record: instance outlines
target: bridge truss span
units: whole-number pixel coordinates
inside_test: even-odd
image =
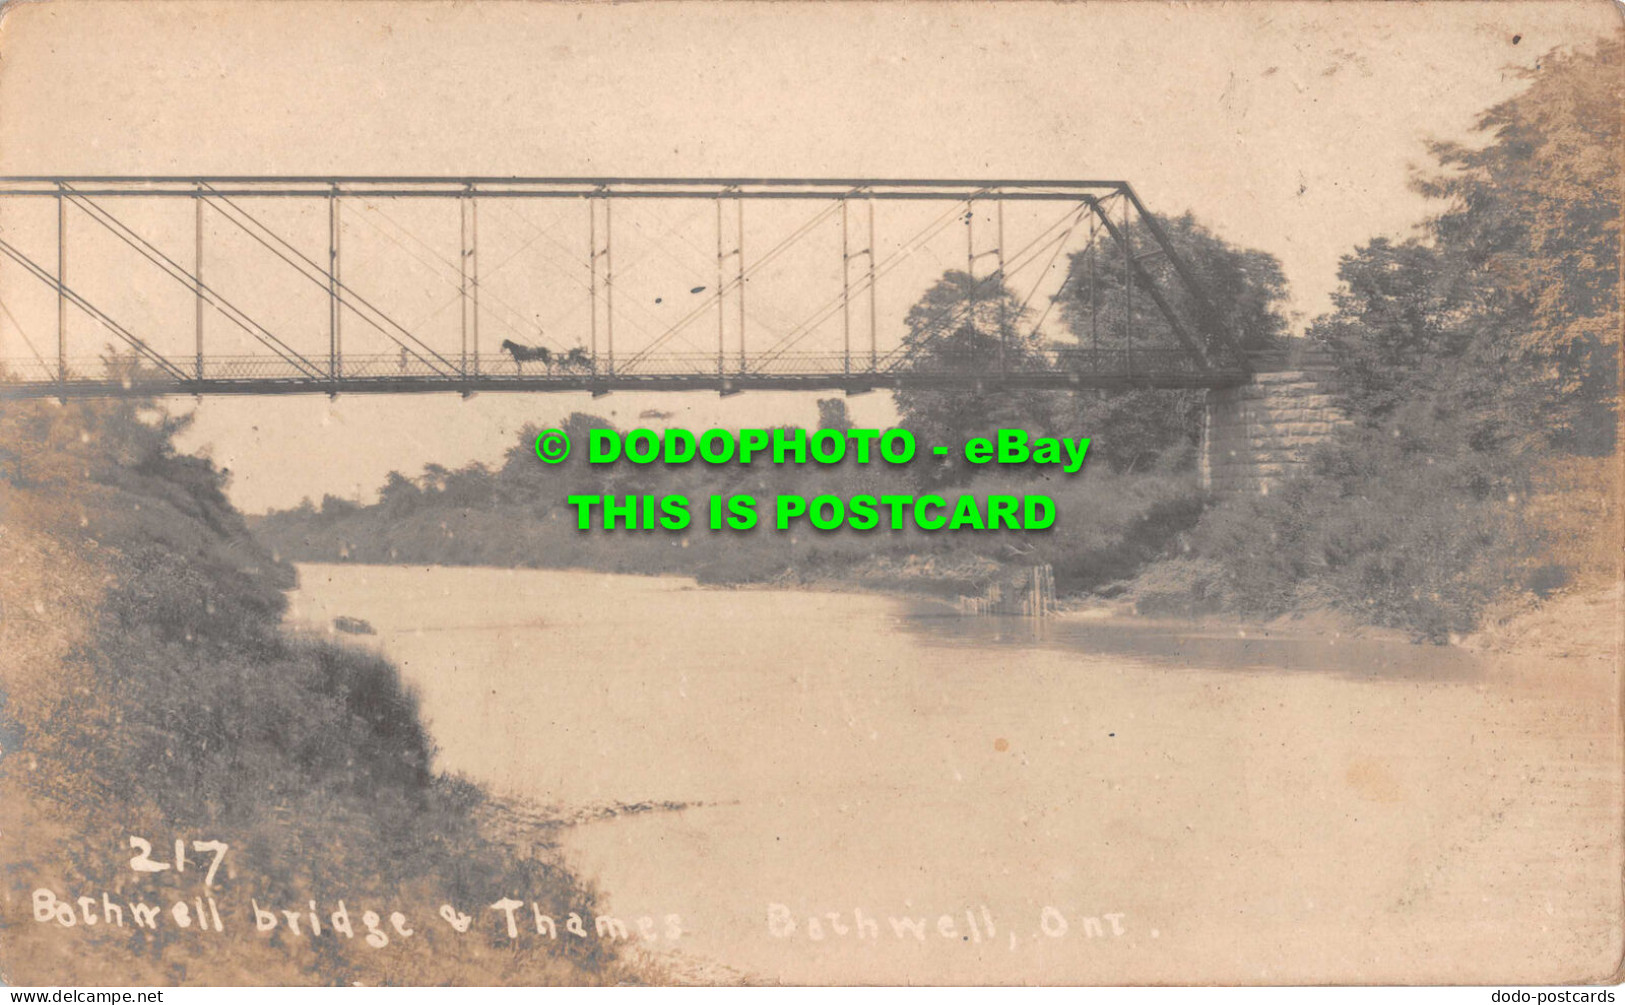
[[[1220,387],[1245,381],[1248,363],[1165,230],[1126,182],[890,179],[277,177],[0,177],[0,397],[407,392],[820,389]]]

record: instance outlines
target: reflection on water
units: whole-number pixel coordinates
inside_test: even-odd
[[[1047,647],[1095,655],[1121,654],[1153,665],[1231,671],[1295,670],[1367,679],[1423,679],[1433,681],[1473,681],[1483,677],[1488,659],[1454,647],[1414,645],[1400,642],[1336,637],[1302,637],[1256,629],[1226,629],[1168,621],[1054,617],[1041,619],[1007,616],[965,617],[946,604],[908,601],[904,626],[927,646]]]
[[[1524,663],[1490,664],[1442,647],[1246,636],[1104,620],[943,617],[940,606],[874,596],[798,591],[696,589],[690,580],[530,570],[303,565],[289,618],[325,626],[340,614],[368,620],[379,634],[351,640],[383,649],[419,693],[440,766],[502,791],[566,806],[673,801],[693,808],[618,817],[562,831],[565,850],[618,913],[682,918],[684,952],[784,982],[1462,982],[1497,960],[1501,983],[1569,983],[1612,966],[1618,919],[1620,772],[1617,690],[1611,677]],[[892,929],[888,919],[920,919],[921,937]],[[795,918],[793,934],[768,921]]]

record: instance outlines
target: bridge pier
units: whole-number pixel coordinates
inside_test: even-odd
[[[1331,360],[1312,350],[1298,347],[1274,358],[1256,361],[1257,371],[1250,382],[1234,387],[1211,389],[1206,394],[1199,470],[1202,489],[1222,498],[1268,493],[1307,469],[1310,452],[1348,420],[1337,408],[1324,382]]]

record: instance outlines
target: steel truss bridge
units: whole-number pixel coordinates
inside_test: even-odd
[[[242,394],[406,392],[831,389],[854,393],[885,388],[1212,388],[1249,380],[1249,364],[1162,227],[1127,182],[824,179],[310,177],[0,177],[0,398]],[[975,351],[944,336],[968,324],[989,335]],[[959,294],[926,304],[921,294],[956,272]],[[1045,327],[1065,289],[1071,298],[1065,332]]]

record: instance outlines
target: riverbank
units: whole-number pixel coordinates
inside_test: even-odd
[[[1565,589],[1548,598],[1520,597],[1489,610],[1479,630],[1438,642],[1418,640],[1412,632],[1366,624],[1341,612],[1329,609],[1289,614],[1261,621],[1212,612],[1183,618],[1170,617],[1163,607],[1158,614],[1141,613],[1133,596],[1110,600],[1088,597],[1064,600],[1057,617],[1086,621],[1128,619],[1149,625],[1162,624],[1174,629],[1238,634],[1264,638],[1374,641],[1431,648],[1446,646],[1474,653],[1617,662],[1625,651],[1620,629],[1625,623],[1625,586],[1592,584]]]
[[[1430,640],[1418,638],[1415,632],[1365,623],[1347,613],[1328,608],[1293,612],[1262,621],[1203,607],[1182,594],[1173,602],[1154,578],[1149,591],[1138,581],[1113,584],[1102,594],[1076,594],[1060,597],[1053,618],[1083,622],[1111,619],[1172,630],[1300,640],[1359,640],[1416,645],[1424,648],[1455,647],[1471,652],[1612,659],[1625,650],[1614,629],[1625,616],[1625,601],[1620,588],[1591,583],[1566,588],[1545,599],[1526,595],[1505,601],[1485,612],[1483,627],[1471,633]],[[872,555],[840,566],[790,567],[764,578],[728,579],[695,577],[697,587],[726,591],[818,591],[954,604],[961,597],[982,595],[992,583],[1025,584],[1030,578],[1031,566],[1020,562],[1001,562],[976,554]],[[452,562],[451,567],[512,571],[512,565]],[[664,577],[674,573],[616,569],[613,574]],[[396,560],[372,564],[405,567],[440,564]],[[606,571],[592,566],[563,567],[555,571],[590,573]]]
[[[1114,619],[1178,631],[1250,635],[1257,638],[1312,640],[1363,640],[1435,648],[1444,645],[1470,652],[1550,657],[1617,660],[1624,651],[1619,628],[1625,621],[1625,588],[1594,583],[1575,585],[1544,599],[1527,595],[1507,600],[1487,611],[1480,630],[1439,640],[1420,640],[1414,632],[1364,623],[1349,614],[1328,608],[1290,613],[1262,621],[1216,611],[1176,616],[1160,595],[1146,612],[1134,582],[1111,589],[1112,597],[1080,593],[1060,598],[1052,618],[1084,622]],[[982,557],[913,555],[901,559],[879,555],[836,573],[814,573],[790,568],[765,581],[701,582],[703,588],[727,590],[798,590],[866,594],[900,599],[947,602],[984,591],[989,583],[1004,581],[1020,583],[1030,578],[1030,565],[1001,563]]]
[[[34,985],[595,984],[658,979],[600,938],[514,945],[491,920],[490,903],[516,894],[545,915],[592,917],[599,895],[580,882],[546,840],[517,855],[481,824],[486,788],[438,770],[417,695],[390,662],[361,648],[283,631],[280,621],[294,572],[256,544],[222,492],[224,477],[205,460],[175,453],[172,424],[143,413],[140,403],[40,403],[0,407],[0,440],[11,449],[0,495],[0,804],[7,808],[0,854],[0,968],[7,982]]]
[[[1575,659],[1618,663],[1625,648],[1621,641],[1625,626],[1625,586],[1616,584],[1569,591],[1538,604],[1527,602],[1492,613],[1485,628],[1461,640],[1461,645],[1470,651],[1501,654],[1518,653],[1555,659]]]

